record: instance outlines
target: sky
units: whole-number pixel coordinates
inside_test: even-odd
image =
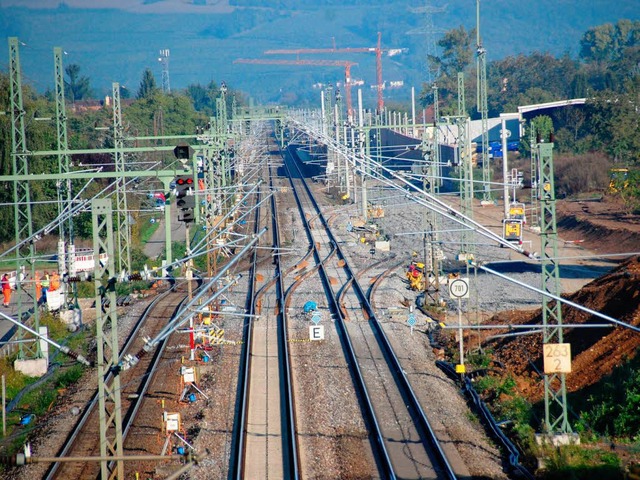
[[[227,13],[233,10],[229,5],[228,0],[206,0],[207,5],[195,5],[184,0],[149,0],[145,1],[139,0],[66,0],[62,2],[58,0],[0,0],[0,8],[12,6],[36,9],[55,9],[59,8],[61,4],[74,8],[93,9],[117,9],[129,12],[144,13],[159,13],[163,14],[172,13]]]

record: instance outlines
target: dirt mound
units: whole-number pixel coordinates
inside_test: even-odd
[[[640,249],[640,216],[631,214],[626,211],[624,204],[612,197],[604,197],[600,199],[587,201],[556,201],[557,226],[560,236],[565,240],[580,243],[584,248],[599,253],[637,253]]]
[[[640,345],[640,333],[621,325],[614,328],[574,328],[565,331],[564,342],[572,345],[572,373],[566,375],[568,392],[578,391],[597,382],[626,360],[635,356]],[[567,298],[573,302],[618,320],[624,324],[640,326],[640,256],[635,256],[625,261],[609,273],[593,281]],[[523,393],[532,401],[540,400],[543,395],[543,386],[539,376],[542,371],[542,337],[538,334],[487,342],[486,346],[494,349],[498,360],[502,361],[519,379],[519,385]],[[496,323],[529,324],[538,325],[543,323],[541,310],[529,312],[505,312],[497,315],[489,321]],[[606,320],[579,309],[565,305],[562,309],[563,324],[605,324]]]

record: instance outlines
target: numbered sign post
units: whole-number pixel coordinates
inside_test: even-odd
[[[469,286],[467,278],[457,278],[449,281],[449,293],[451,298],[456,298],[458,301],[458,313],[459,347],[459,351],[460,359],[459,363],[456,367],[456,373],[464,374],[466,370],[464,362],[463,331],[462,326],[462,322],[461,299],[465,298],[469,298]]]
[[[544,369],[544,374],[567,373],[571,373],[571,346],[567,343],[557,344],[549,343],[543,345]]]
[[[467,278],[457,278],[449,281],[449,293],[451,298],[463,299],[469,298],[469,284]]]

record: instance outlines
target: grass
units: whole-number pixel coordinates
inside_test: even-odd
[[[140,243],[144,245],[149,241],[153,234],[157,231],[160,226],[160,222],[150,223],[152,222],[141,222],[139,226],[139,237]]]
[[[600,480],[616,480],[625,478],[620,459],[615,453],[597,448],[586,448],[581,445],[569,445],[558,448],[549,448],[540,453],[544,459],[544,467],[540,473],[539,478],[546,480],[579,480],[587,478],[596,478]]]
[[[5,379],[7,404],[16,399],[18,404],[7,414],[7,435],[0,444],[0,452],[9,455],[20,451],[31,433],[37,427],[34,421],[26,425],[22,425],[21,420],[24,415],[34,415],[36,419],[43,416],[50,411],[64,391],[80,379],[85,370],[83,366],[75,362],[71,363],[67,357],[63,357],[59,352],[54,352],[49,358],[55,372],[43,380],[33,377],[29,377],[15,370],[13,365],[17,356],[0,358],[0,373]],[[64,344],[73,349],[79,349],[88,344],[87,340],[91,332],[85,328],[79,333],[73,334],[69,332],[64,324],[49,313],[44,313],[40,320],[40,325],[48,327],[49,338],[57,343]],[[64,365],[57,365],[58,357],[67,363]]]
[[[575,427],[584,430],[581,434],[582,444],[557,447],[539,446],[535,441],[535,429],[540,427],[541,419],[536,416],[538,405],[532,405],[519,393],[515,379],[510,375],[499,375],[489,369],[489,374],[474,379],[474,385],[498,421],[507,421],[507,434],[524,454],[523,463],[536,467],[537,459],[542,459],[542,467],[535,477],[546,480],[575,480],[589,478],[597,478],[601,480],[624,479],[624,466],[621,458],[616,451],[599,448],[597,443],[601,438],[591,430],[585,430],[583,422],[577,421]],[[492,363],[490,353],[470,355],[467,359],[468,364],[473,366],[471,370],[489,368]],[[600,387],[600,395],[613,401],[609,389],[611,383],[620,384],[612,381]],[[627,373],[624,377],[628,380],[632,376]],[[591,397],[596,396],[593,390],[590,390]],[[451,355],[455,356],[456,352],[451,351]],[[630,448],[625,450],[632,453]]]

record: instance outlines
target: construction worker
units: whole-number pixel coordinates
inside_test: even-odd
[[[0,285],[2,289],[3,297],[3,304],[5,308],[9,307],[12,290],[8,275],[6,272],[2,277],[1,282],[0,280]]]
[[[40,281],[41,285],[42,293],[41,302],[46,302],[47,298],[47,292],[49,288],[50,284],[50,278],[48,272],[45,271],[43,276]]]
[[[37,300],[38,304],[42,303],[40,302],[42,295],[42,289],[39,272],[37,270],[35,273],[35,282],[36,302]]]
[[[57,271],[53,271],[50,277],[50,283],[48,292],[49,291],[54,291],[59,289],[60,287],[60,277]]]

